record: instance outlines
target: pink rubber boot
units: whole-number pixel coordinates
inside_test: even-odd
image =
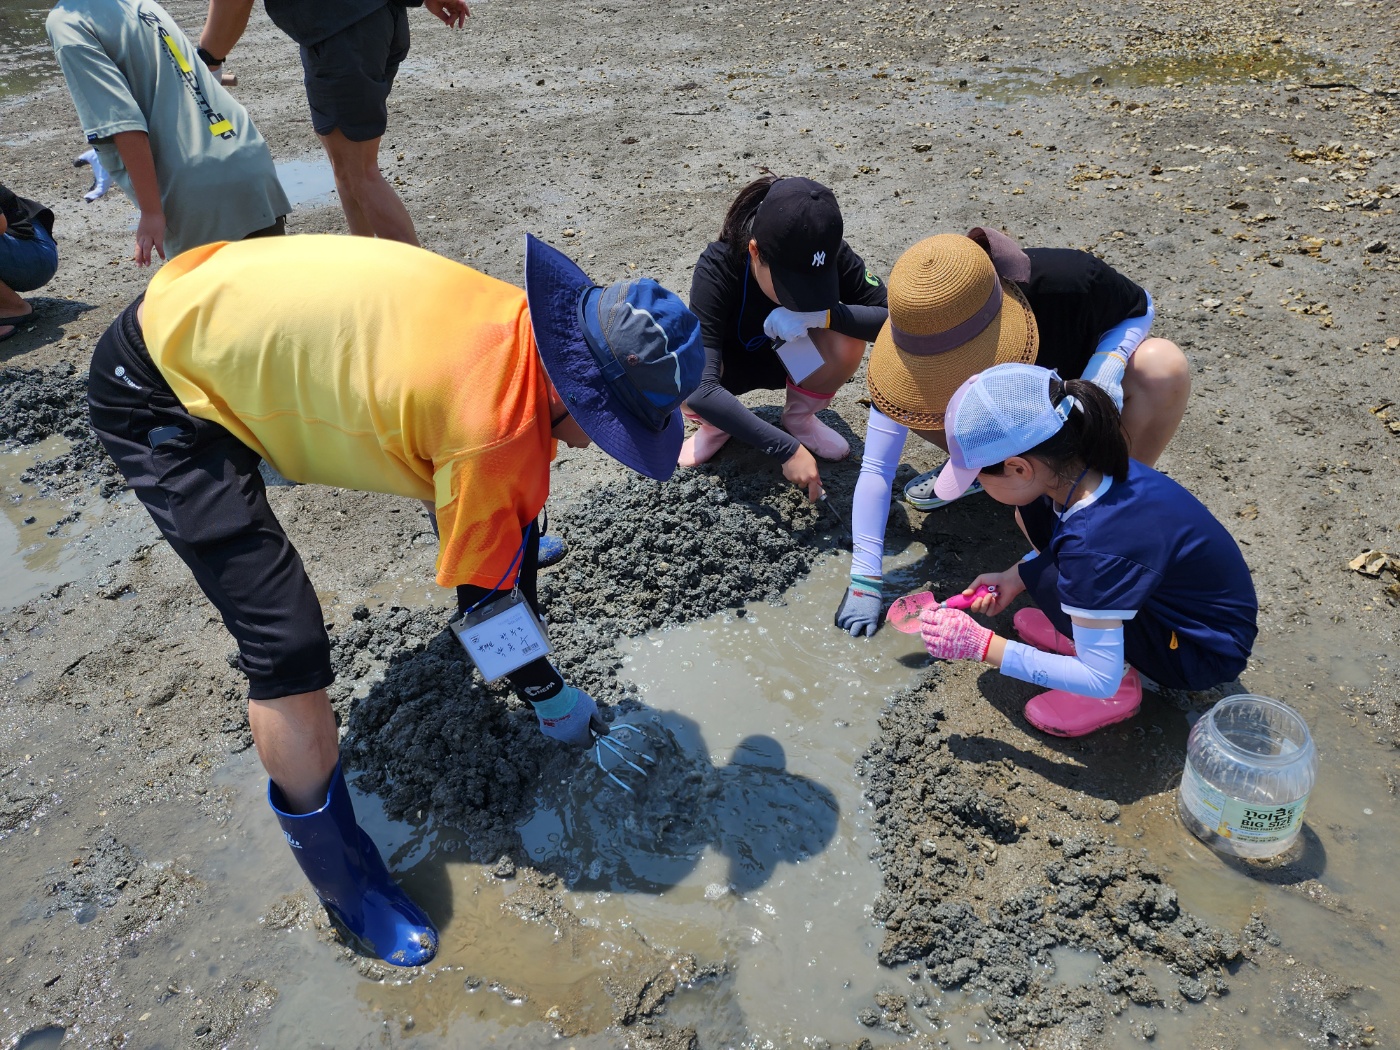
[[[1141,679],[1137,671],[1129,667],[1115,695],[1105,700],[1054,690],[1033,697],[1026,705],[1024,711],[1026,719],[1037,728],[1049,734],[1062,737],[1081,737],[1132,717],[1140,710],[1142,695]]]
[[[1076,649],[1073,641],[1059,632],[1040,609],[1026,608],[1016,612],[1013,617],[1014,628],[1022,641],[1041,651],[1061,655],[1072,656],[1076,655]]]
[[[698,425],[698,430],[684,441],[678,459],[678,465],[682,467],[694,467],[709,461],[729,439],[731,435],[690,412],[683,412],[684,418]]]
[[[847,441],[839,434],[816,418],[815,413],[827,407],[834,394],[817,394],[799,387],[788,381],[787,386],[787,402],[781,417],[784,428],[795,437],[816,457],[829,460],[840,460],[848,456],[850,451]]]

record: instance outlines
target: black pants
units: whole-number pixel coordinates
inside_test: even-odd
[[[150,358],[136,320],[139,298],[109,328],[96,347],[89,375],[89,413],[96,434],[171,546],[187,565],[207,597],[216,606],[239,647],[239,667],[249,679],[249,699],[267,700],[323,688],[333,682],[329,642],[318,600],[297,553],[270,508],[258,466],[261,457],[218,424],[189,415]],[[547,659],[540,659],[508,676],[520,696],[538,702],[556,694],[564,683]],[[537,613],[538,534],[531,524],[522,535],[524,550],[518,581],[505,580],[504,591],[515,583]],[[458,587],[460,610],[494,594],[481,587]]]
[[[1237,677],[1245,668],[1247,660],[1209,651],[1187,638],[1180,638],[1173,629],[1156,618],[1149,610],[1143,609],[1123,624],[1126,662],[1165,688],[1193,690],[1207,689]],[[1059,632],[1069,638],[1073,637],[1073,621],[1060,605],[1060,574],[1058,565],[1046,554],[1020,564],[1019,571],[1028,594]],[[1023,507],[1023,516],[1032,544],[1043,552],[1050,543],[1051,533],[1038,516],[1026,513]]]
[[[249,699],[264,700],[325,688],[333,681],[329,643],[319,602],[298,555],[269,506],[258,466],[260,457],[220,425],[188,414],[149,357],[135,316],[139,300],[126,309],[99,340],[89,374],[89,413],[96,434],[171,546],[190,569],[203,592],[217,608],[239,647],[239,666],[249,680]]]

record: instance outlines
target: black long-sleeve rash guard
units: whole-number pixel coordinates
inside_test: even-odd
[[[703,419],[783,462],[797,452],[799,442],[786,432],[760,419],[740,403],[736,395],[753,389],[782,389],[786,373],[762,326],[777,305],[765,296],[749,269],[747,255],[736,258],[724,242],[713,242],[704,250],[694,269],[689,306],[700,322],[706,357],[701,383],[686,403]],[[831,309],[830,328],[835,332],[871,342],[888,317],[885,283],[867,269],[864,261],[843,241],[837,257],[841,302]]]

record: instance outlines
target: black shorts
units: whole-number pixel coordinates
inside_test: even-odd
[[[301,48],[305,88],[315,133],[325,136],[338,129],[350,141],[368,141],[382,136],[387,126],[387,101],[396,73],[409,48],[409,28],[405,6],[391,2],[313,46]]]
[[[1058,352],[1042,347],[1034,362],[1037,366],[1056,371],[1062,380],[1082,378],[1085,369],[1097,346],[1092,345],[1086,345],[1073,348],[1061,348]]]
[[[785,366],[775,350],[766,345],[757,350],[749,351],[740,349],[726,352],[723,358],[723,370],[720,379],[721,386],[732,394],[739,395],[755,390],[780,390],[786,387],[789,377]]]
[[[1143,609],[1123,624],[1126,662],[1165,688],[1192,690],[1202,690],[1230,681],[1244,671],[1246,661],[1210,651],[1189,639],[1180,637],[1149,610]],[[1057,563],[1047,556],[1040,556],[1020,564],[1019,571],[1028,595],[1062,635],[1073,638],[1073,622],[1060,603],[1060,575]],[[1052,537],[1053,520],[1049,512],[1030,512],[1030,508],[1020,508],[1029,540],[1039,550],[1045,550]]]
[[[258,466],[261,458],[219,424],[192,416],[184,408],[150,358],[136,320],[137,300],[120,315],[98,342],[90,368],[88,394],[90,419],[97,435],[173,550],[188,566],[239,645],[239,666],[249,680],[249,699],[267,700],[323,688],[333,682],[329,642],[318,600],[297,553],[270,508]]]

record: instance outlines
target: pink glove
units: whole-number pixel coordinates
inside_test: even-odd
[[[927,650],[931,656],[944,659],[957,659],[982,660],[986,655],[993,635],[992,631],[977,624],[966,612],[948,608],[925,609],[920,616],[920,632]]]

